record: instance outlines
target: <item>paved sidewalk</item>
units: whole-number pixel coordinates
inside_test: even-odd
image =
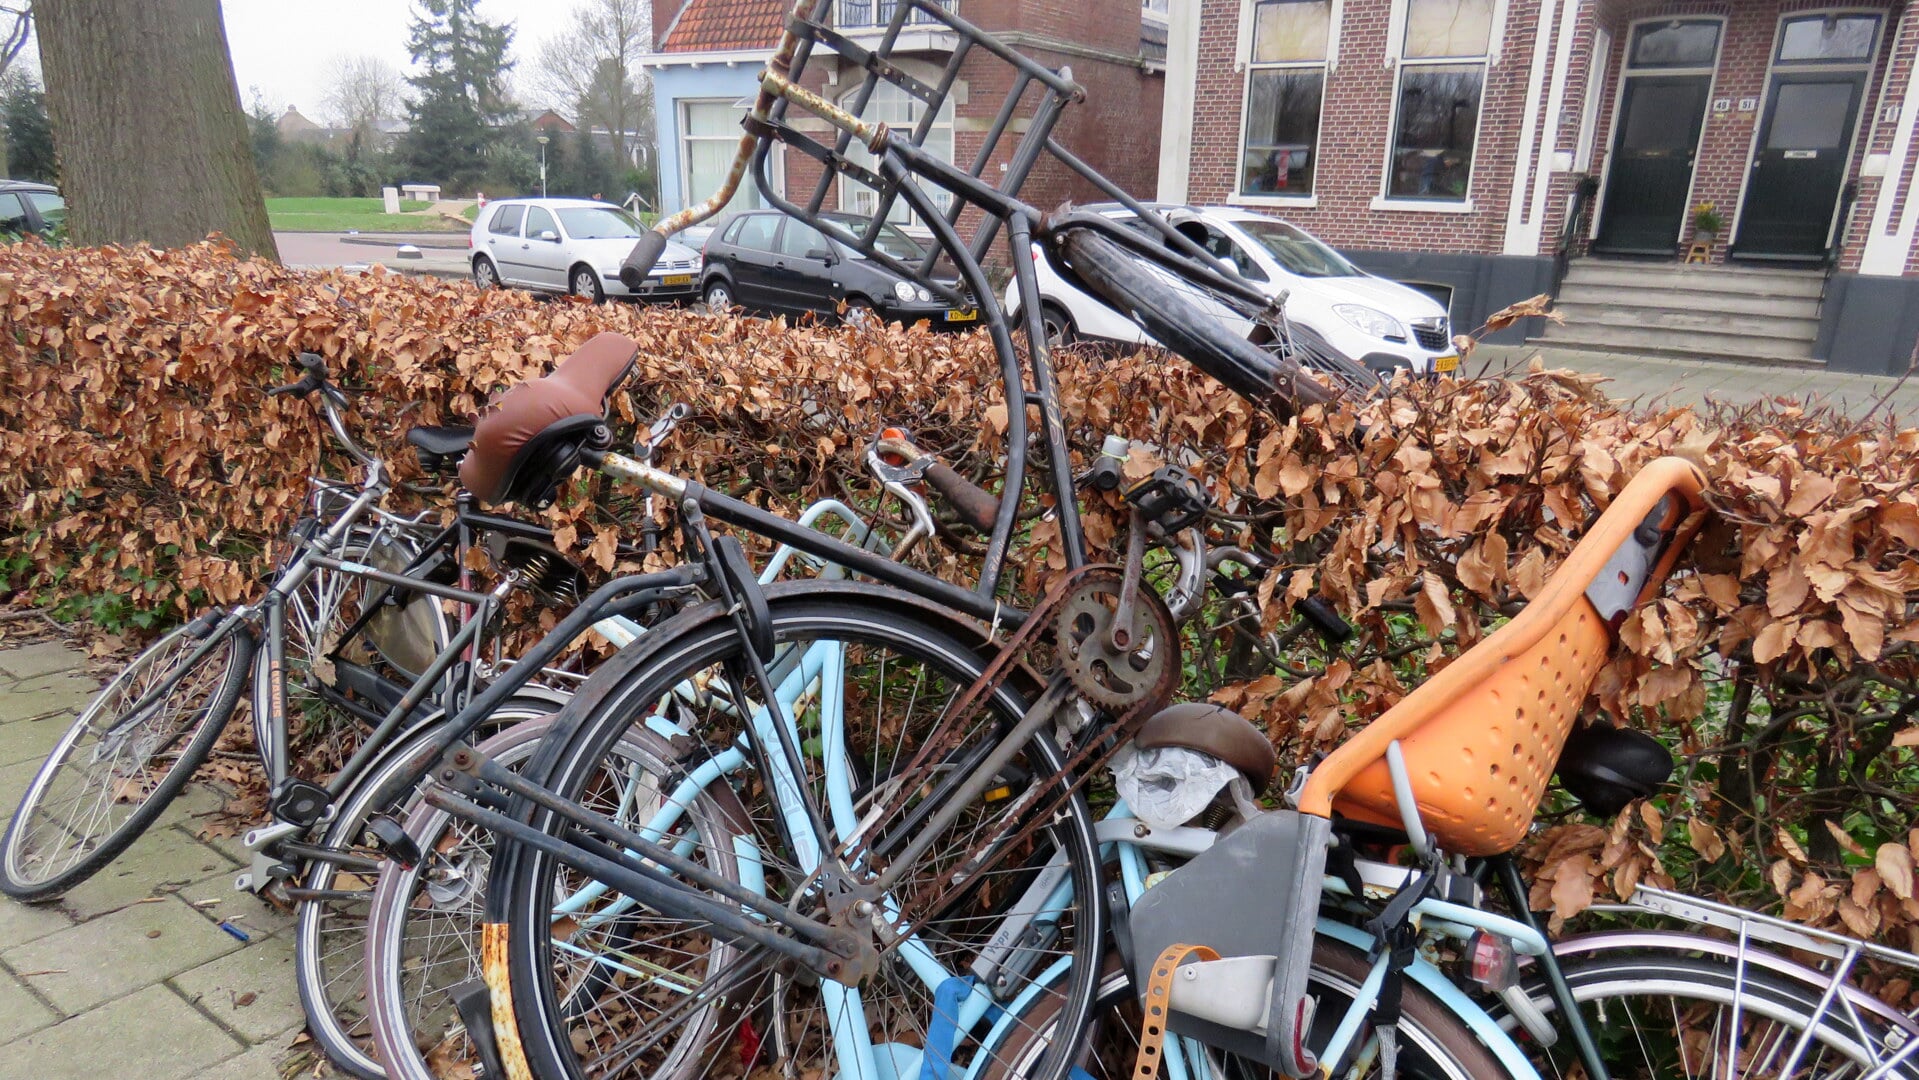
[[[236,839],[201,841],[196,821],[218,807],[217,793],[197,786],[184,793],[152,829],[101,873],[54,904],[27,906],[0,897],[0,1080],[97,1080],[103,1078],[242,1080],[277,1078],[288,1047],[304,1025],[293,978],[292,921],[252,896],[232,891],[240,849]],[[55,642],[0,650],[0,814],[9,817],[42,760],[103,679],[82,654]],[[224,919],[251,937],[245,945],[219,928]]]
[[[1480,346],[1465,364],[1470,375],[1497,374],[1514,365],[1521,372],[1532,355],[1542,355],[1546,367],[1607,375],[1613,381],[1601,387],[1614,398],[1643,405],[1663,402],[1696,406],[1710,399],[1735,406],[1748,405],[1773,396],[1822,401],[1855,418],[1867,415],[1884,396],[1891,398],[1872,415],[1876,421],[1889,414],[1907,424],[1919,423],[1919,376],[1904,382],[1896,378],[1829,372],[1816,367],[1783,367],[1670,359],[1620,353],[1524,346]]]

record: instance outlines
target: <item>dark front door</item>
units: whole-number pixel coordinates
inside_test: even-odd
[[[1868,73],[1861,71],[1825,73],[1805,72],[1773,75],[1732,253],[1736,256],[1807,260],[1822,258],[1827,248],[1837,201],[1845,180],[1853,127]]]
[[[1623,254],[1670,254],[1676,245],[1691,184],[1693,163],[1710,91],[1710,75],[1631,76],[1625,82],[1599,234],[1594,243],[1595,250]]]

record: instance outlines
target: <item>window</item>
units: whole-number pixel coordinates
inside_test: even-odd
[[[1266,281],[1269,277],[1250,255],[1218,230],[1200,222],[1188,222],[1177,226],[1178,231],[1199,246],[1209,255],[1231,266],[1240,277],[1254,281]]]
[[[765,251],[772,251],[774,245],[775,235],[781,220],[780,214],[753,214],[742,219],[733,242],[744,248]]]
[[[926,249],[891,223],[883,225],[874,240],[873,248],[903,262],[921,261],[926,255]],[[870,217],[841,213],[826,214],[826,219],[843,227],[856,236],[863,236],[871,221]]]
[[[722,187],[736,155],[742,133],[740,122],[748,111],[743,102],[728,100],[690,100],[681,102],[681,153],[682,205],[693,205],[707,198]],[[729,206],[737,209],[754,209],[766,206],[750,168]],[[777,189],[781,181],[780,162],[784,155],[778,151],[769,153],[769,178]]]
[[[1467,199],[1482,93],[1493,29],[1493,0],[1408,0],[1398,79],[1397,105],[1387,195],[1395,198],[1463,202]]]
[[[499,207],[495,212],[489,224],[489,232],[497,235],[510,236],[518,236],[525,209],[523,205],[511,204]]]
[[[527,208],[524,236],[528,238],[539,238],[543,232],[552,232],[557,235],[557,226],[551,214],[543,208],[535,206]]]
[[[644,230],[640,222],[625,211],[614,207],[575,207],[559,209],[558,215],[570,239],[637,239]]]
[[[780,239],[779,251],[782,255],[805,258],[816,252],[831,253],[831,247],[826,237],[812,226],[800,221],[791,220],[786,223]]]
[[[1632,68],[1694,68],[1714,66],[1721,23],[1715,20],[1697,21],[1673,20],[1669,22],[1643,24],[1636,28],[1629,63]]]
[[[1332,11],[1332,0],[1260,0],[1252,9],[1253,26],[1248,67],[1240,187],[1241,195],[1312,195]]]
[[[1299,276],[1312,278],[1361,276],[1361,272],[1337,252],[1309,234],[1288,223],[1269,219],[1237,221],[1236,226],[1261,246],[1288,272]]]
[[[915,135],[926,114],[926,104],[893,84],[882,80],[876,84],[864,109],[855,112],[861,119],[886,123],[897,134]],[[928,130],[921,148],[930,155],[949,163],[954,160],[953,102],[949,94]],[[878,211],[880,192],[842,175],[840,182],[840,209],[869,217]],[[854,140],[848,147],[848,157],[861,167],[877,172],[877,161],[862,144]],[[902,225],[916,224],[916,218],[904,201],[896,198],[887,215],[887,220]],[[939,208],[945,209],[951,198],[950,193],[928,183],[922,187]],[[838,102],[848,112],[854,111],[861,88],[857,86]]]
[[[19,197],[12,193],[0,193],[0,233],[22,234],[28,231],[26,213]]]
[[[1824,15],[1789,19],[1784,23],[1777,59],[1782,62],[1862,62],[1871,58],[1879,18],[1869,15]]]
[[[46,228],[53,229],[64,223],[67,214],[65,200],[57,194],[42,192],[26,192],[26,199],[39,214]]]

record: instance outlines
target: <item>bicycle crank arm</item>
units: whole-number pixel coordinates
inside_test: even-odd
[[[364,873],[379,873],[383,868],[383,862],[378,859],[340,849],[285,840],[279,847],[283,855],[311,862],[326,862],[342,869]]]
[[[348,901],[364,901],[369,899],[374,891],[370,888],[363,890],[313,889],[295,887],[288,887],[282,890],[282,894],[287,900],[297,903],[301,902]]]

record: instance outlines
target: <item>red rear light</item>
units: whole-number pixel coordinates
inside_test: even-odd
[[[1507,939],[1482,931],[1476,931],[1467,944],[1466,956],[1471,980],[1487,990],[1496,993],[1504,990],[1513,984],[1516,973],[1516,960],[1513,948]]]

